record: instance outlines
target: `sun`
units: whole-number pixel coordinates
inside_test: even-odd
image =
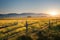
[[[47,16],[55,17],[59,16],[59,10],[57,9],[50,9],[45,12],[49,15]]]
[[[52,16],[56,16],[57,14],[57,12],[56,11],[52,11],[48,13]]]
[[[54,10],[52,10],[48,11],[48,13],[49,15],[54,17],[57,16],[58,16],[58,11]]]

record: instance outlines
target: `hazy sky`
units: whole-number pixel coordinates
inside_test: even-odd
[[[3,13],[18,13],[27,12],[40,13],[42,12],[45,13],[49,10],[59,10],[60,12],[60,0],[0,0],[0,14]]]

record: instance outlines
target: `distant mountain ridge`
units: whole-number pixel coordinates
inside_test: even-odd
[[[0,14],[0,18],[4,18],[8,17],[6,18],[11,17],[25,17],[29,16],[34,17],[39,17],[37,16],[42,17],[47,17],[48,14],[42,13],[23,13],[19,14],[15,13],[9,13],[7,14]]]

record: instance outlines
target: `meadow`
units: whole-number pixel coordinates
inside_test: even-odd
[[[60,19],[56,19],[42,18],[38,19],[40,18],[27,18],[25,19],[0,19],[0,40],[59,40],[60,38]]]

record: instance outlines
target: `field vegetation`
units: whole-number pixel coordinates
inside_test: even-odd
[[[60,19],[46,19],[48,18],[44,19],[46,18],[42,19],[43,18],[39,19],[35,19],[37,18],[32,19],[28,18],[30,19],[27,18],[25,19],[1,19],[0,22],[0,40],[59,40],[60,38]]]

